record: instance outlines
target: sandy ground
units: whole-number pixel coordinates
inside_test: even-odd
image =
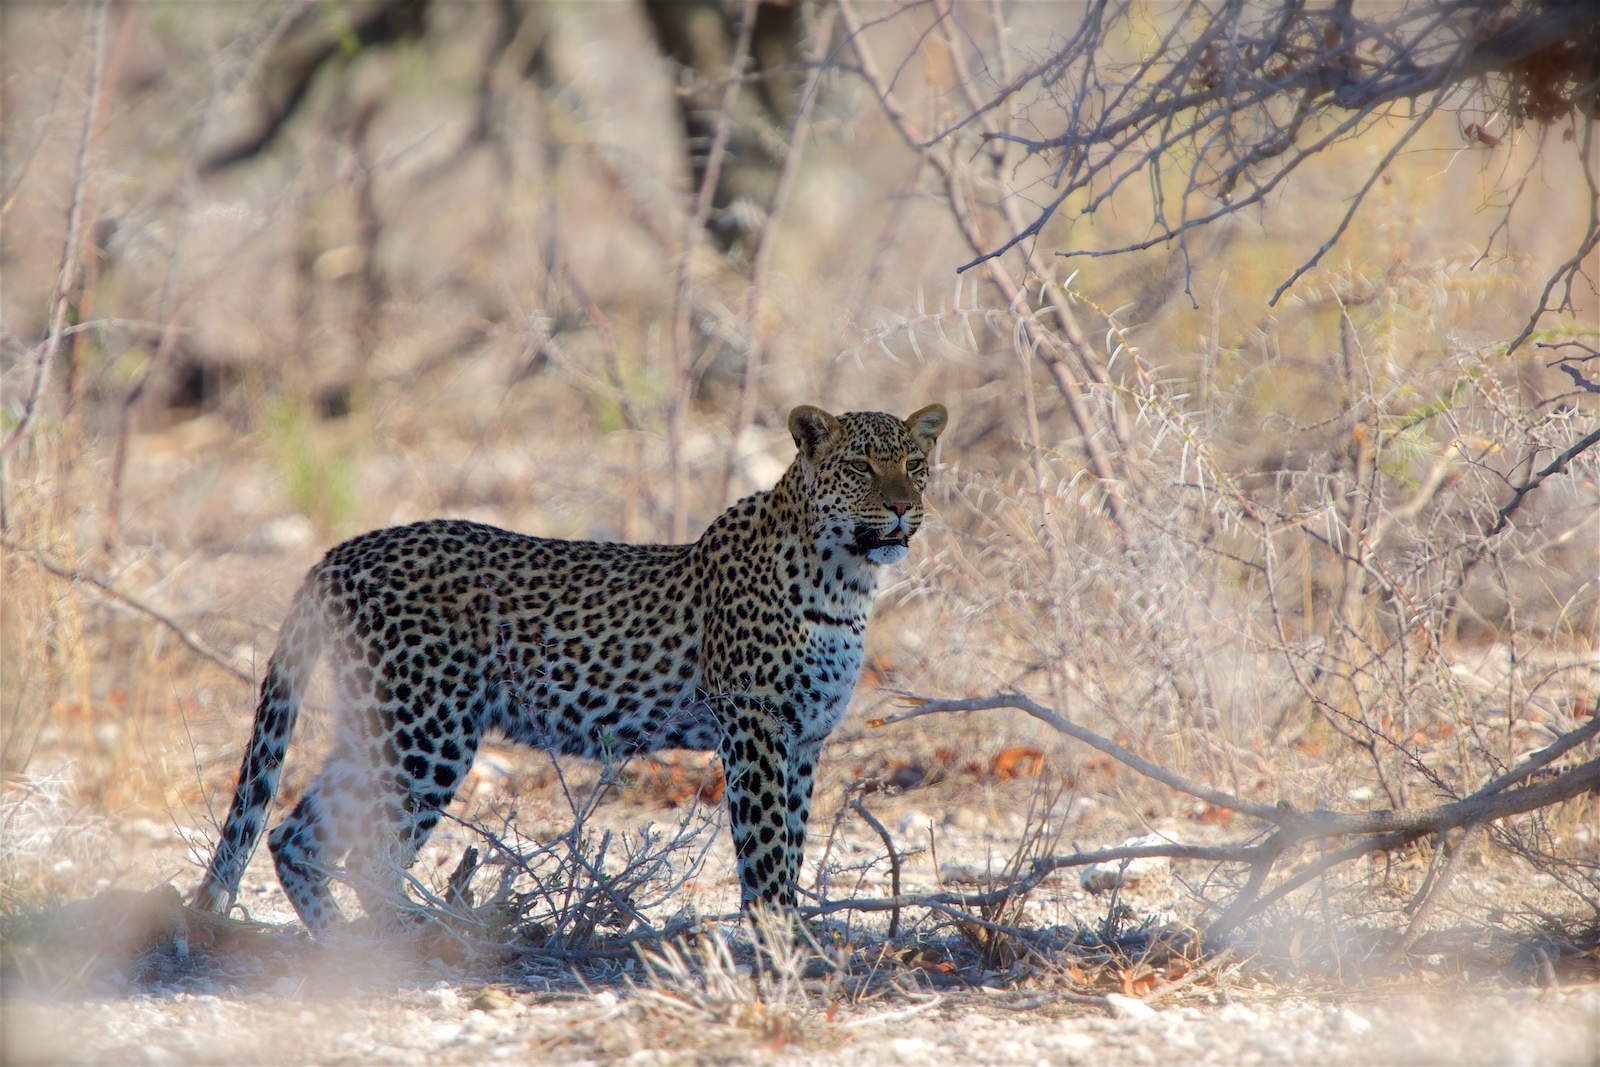
[[[689,984],[650,976],[637,960],[588,965],[580,976],[548,961],[450,966],[357,937],[327,946],[285,932],[279,950],[230,955],[202,945],[181,958],[168,945],[131,955],[108,948],[85,956],[81,973],[48,985],[8,979],[3,1005],[5,1063],[202,1064],[446,1064],[488,1062],[771,1063],[1224,1064],[1600,1064],[1600,985],[1537,990],[1506,981],[1464,983],[1425,974],[1310,996],[1311,982],[1261,980],[1247,969],[1145,1002],[1115,997],[1100,1005],[1083,1003],[1047,973],[949,974],[890,964],[891,976],[868,980],[858,951],[850,979],[830,983],[815,962],[802,982],[757,993],[746,971],[701,975]],[[1015,845],[1016,822],[957,807],[940,830],[940,864],[981,866]],[[146,886],[166,877],[185,890],[197,874],[182,835],[139,824],[149,844],[128,884]],[[1031,923],[1090,921],[1105,905],[1070,878],[1047,884],[1031,904]],[[719,829],[700,875],[682,892],[705,913],[725,907],[733,894],[731,856]],[[254,917],[294,927],[265,858],[258,855],[240,895]],[[1175,883],[1156,880],[1128,896],[1143,915],[1181,915],[1184,897]],[[871,854],[876,841],[860,824],[844,824],[831,846],[840,861]],[[444,872],[467,837],[461,829],[443,832],[420,863]],[[913,832],[925,816],[904,799],[878,807],[897,837]],[[634,826],[648,811],[621,803],[601,809],[596,825]],[[889,889],[882,863],[840,895],[879,896]],[[904,874],[912,887],[928,888],[933,862],[926,853],[907,857]],[[857,917],[854,941],[873,942]]]
[[[151,991],[131,996],[54,1004],[8,996],[4,1011],[6,1063],[242,1064],[556,1062],[716,1063],[741,1061],[830,1064],[958,1062],[1006,1064],[1197,1063],[1238,1064],[1592,1064],[1600,1062],[1600,988],[1550,993],[1360,996],[1339,1001],[1233,993],[1228,1004],[1191,1004],[1162,1008],[1124,1007],[1116,1017],[1043,994],[1000,989],[889,995],[827,1015],[815,1010],[784,1037],[692,1012],[666,1012],[629,990],[557,995],[506,984],[474,988],[446,980],[406,983],[380,995],[307,994],[290,978],[277,989],[243,996]]]

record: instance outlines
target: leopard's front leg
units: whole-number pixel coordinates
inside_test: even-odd
[[[726,795],[741,888],[741,906],[748,911],[754,903],[773,909],[791,910],[796,904],[793,863],[790,800],[792,793],[790,742],[783,725],[758,697],[741,695],[727,698],[732,706],[724,724],[721,752],[727,786]],[[799,846],[803,848],[803,824]]]
[[[786,825],[788,841],[786,853],[786,867],[785,880],[796,900],[801,876],[815,776],[823,740],[800,740],[791,746],[787,770]]]

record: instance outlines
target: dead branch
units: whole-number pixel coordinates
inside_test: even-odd
[[[107,21],[112,4],[104,0],[99,4],[92,37],[94,52],[90,71],[89,104],[79,140],[60,262],[48,300],[50,326],[44,340],[36,346],[31,381],[19,420],[0,446],[0,457],[9,457],[30,433],[51,367],[56,363],[63,342],[69,314],[82,288],[82,266],[88,247],[94,175],[94,159],[103,113],[102,101],[107,63]]]
[[[896,693],[903,699],[917,706],[868,723],[875,727],[890,725],[931,714],[1013,708],[1024,711],[1059,731],[1096,749],[1123,763],[1144,776],[1212,804],[1270,822],[1275,822],[1281,812],[1267,805],[1254,803],[1193,781],[1143,758],[1104,736],[1072,722],[1054,711],[1019,692],[969,699],[930,699],[907,693]]]
[[[901,867],[899,855],[887,830],[883,825],[864,805],[859,797],[853,797],[848,806],[858,813],[878,835],[886,847],[891,865],[891,893],[893,898],[898,898],[900,894],[900,871]],[[900,911],[898,907],[892,909],[888,935],[888,940],[893,941],[898,932]]]
[[[1438,906],[1449,886],[1458,873],[1464,859],[1469,851],[1468,844],[1480,833],[1476,827],[1468,826],[1457,841],[1447,842],[1439,851],[1446,855],[1442,869],[1419,891],[1412,917],[1400,939],[1388,953],[1387,962],[1392,965],[1404,960],[1426,928],[1428,921]]]
[[[1347,813],[1318,808],[1306,812],[1284,801],[1275,806],[1254,803],[1191,781],[1073,722],[1018,692],[964,700],[936,700],[908,695],[907,699],[920,702],[920,706],[868,724],[875,726],[887,725],[928,714],[1013,707],[1024,711],[1118,760],[1146,777],[1204,801],[1265,821],[1280,828],[1277,837],[1283,847],[1318,838],[1359,834],[1426,833],[1453,829],[1477,822],[1487,822],[1567,800],[1600,787],[1600,756],[1538,784],[1507,792],[1504,787],[1536,771],[1543,754],[1536,754],[1513,772],[1496,779],[1493,790],[1427,808],[1406,811],[1386,810]],[[1600,726],[1592,722],[1557,739],[1550,748],[1566,751],[1599,733]]]
[[[55,562],[36,550],[16,543],[8,539],[0,539],[5,548],[26,556],[47,573],[66,581],[92,586],[111,599],[151,619],[171,632],[188,648],[253,688],[256,680],[168,616],[156,610],[137,598],[121,591],[107,581],[81,570]]]
[[[1026,216],[956,269],[959,273],[1019,249],[1036,256],[1056,215],[1089,219],[1125,187],[1148,182],[1155,188],[1148,233],[1117,248],[1067,247],[1054,254],[1097,258],[1173,244],[1185,264],[1186,294],[1191,232],[1268,201],[1304,163],[1390,119],[1401,125],[1400,139],[1362,175],[1336,228],[1278,288],[1273,304],[1343,237],[1369,192],[1388,171],[1400,148],[1439,110],[1490,114],[1494,131],[1462,118],[1465,141],[1491,151],[1528,123],[1546,126],[1570,120],[1584,128],[1572,147],[1592,198],[1596,189],[1592,131],[1598,105],[1592,59],[1600,39],[1600,8],[1592,4],[1432,0],[1389,7],[1180,3],[1157,23],[1141,5],[1121,0],[1085,6],[1078,25],[1016,77],[1005,70],[1003,54],[984,55],[953,4],[933,4],[932,24],[918,39],[945,31],[937,64],[952,63],[969,98],[967,109],[910,142],[931,161],[939,150],[956,156],[1017,146],[1040,163],[1037,191],[1023,194],[1010,171],[1004,204],[1030,203]],[[1571,290],[1600,239],[1600,214],[1592,210],[1570,257],[1551,272],[1527,326],[1510,347],[1523,343],[1544,313],[1574,310]],[[892,87],[864,59],[859,66],[893,125],[911,129],[907,110],[893,99]],[[1523,186],[1507,181],[1490,240],[1505,231]],[[962,49],[979,53],[967,67],[984,71],[986,84],[961,74]],[[851,46],[862,56],[860,20],[845,13]],[[907,5],[900,19],[922,18],[926,5]],[[1135,56],[1124,48],[1128,37],[1149,38]],[[1169,172],[1182,188],[1166,199]],[[1010,111],[1022,129],[1000,122]]]
[[[1192,846],[1176,844],[1154,846],[1122,846],[1032,860],[1027,874],[1003,885],[983,892],[965,893],[946,891],[930,894],[916,894],[879,898],[853,898],[823,902],[817,905],[799,909],[808,917],[821,917],[841,911],[883,912],[910,906],[980,908],[998,905],[1033,890],[1056,871],[1098,863],[1145,858],[1164,858],[1216,862],[1249,862],[1256,854],[1248,844],[1229,846]]]
[[[1486,534],[1485,538],[1493,538],[1508,527],[1512,513],[1518,509],[1526,496],[1541,485],[1547,478],[1565,471],[1572,460],[1600,442],[1600,427],[1586,435],[1533,476],[1528,482],[1515,488],[1511,499],[1499,509],[1495,523]]]
[[[1491,795],[1522,781],[1568,752],[1600,734],[1600,715],[1593,715],[1584,726],[1561,735],[1551,745],[1530,755],[1520,763],[1494,779],[1470,795],[1467,799],[1474,800]]]
[[[1029,891],[1056,870],[1100,862],[1152,857],[1250,865],[1246,884],[1203,933],[1207,942],[1215,942],[1299,887],[1335,867],[1371,852],[1396,848],[1431,834],[1492,823],[1496,820],[1554,805],[1590,792],[1600,792],[1600,755],[1531,786],[1509,788],[1600,733],[1600,716],[1569,732],[1466,798],[1419,809],[1342,812],[1319,808],[1305,812],[1285,802],[1269,806],[1246,801],[1187,779],[1066,718],[1018,692],[962,700],[935,700],[902,693],[918,706],[868,724],[877,727],[937,713],[1017,708],[1106,754],[1148,778],[1212,804],[1245,814],[1277,827],[1264,839],[1211,847],[1180,845],[1123,847],[1035,860],[1026,876],[984,893],[831,902],[818,909],[818,915],[844,909],[876,911],[908,905],[983,907]],[[1262,896],[1277,861],[1312,840],[1360,835],[1364,838],[1335,850]]]

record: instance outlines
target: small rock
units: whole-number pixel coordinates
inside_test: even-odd
[[[141,817],[132,820],[125,824],[124,831],[128,836],[141,837],[156,843],[166,842],[173,836],[172,829],[149,818]]]
[[[462,1023],[448,1022],[440,1022],[430,1026],[427,1031],[430,1040],[439,1044],[448,1044],[453,1042],[461,1036],[465,1028]]]
[[[908,1064],[927,1064],[935,1048],[922,1038],[910,1037],[892,1038],[889,1043],[890,1052],[897,1062]]]
[[[1127,888],[1146,882],[1164,880],[1170,874],[1170,860],[1165,857],[1141,857],[1125,861],[1106,861],[1085,866],[1080,873],[1080,884],[1091,893],[1102,893],[1118,886]],[[1118,847],[1126,848],[1159,846],[1170,843],[1158,833],[1124,840]]]
[[[1041,1036],[1040,1043],[1042,1047],[1062,1053],[1067,1057],[1076,1058],[1086,1056],[1097,1044],[1095,1037],[1087,1032],[1076,1030],[1067,1030],[1060,1033]]]
[[[304,548],[312,544],[316,537],[316,530],[311,520],[302,514],[292,513],[270,519],[263,523],[254,537],[249,539],[249,547],[259,550],[288,550]]]
[[[975,807],[958,807],[946,813],[943,820],[946,827],[968,832],[977,832],[986,829],[988,825],[988,819],[984,813]]]
[[[515,1002],[511,996],[503,990],[495,987],[488,987],[479,991],[474,997],[471,1004],[473,1010],[485,1012],[492,1012],[506,1010],[514,1006]]]
[[[448,1013],[453,1013],[459,1010],[460,1006],[459,999],[454,989],[447,986],[437,986],[421,991],[420,1002],[426,1006]]]
[[[932,817],[926,813],[912,808],[901,815],[897,823],[897,833],[902,836],[915,835],[920,838],[925,838],[929,830],[933,828],[935,823]]]
[[[1339,1032],[1353,1036],[1360,1036],[1369,1033],[1374,1025],[1366,1018],[1346,1008],[1339,1011],[1336,1022]]]
[[[982,885],[994,881],[991,875],[979,871],[969,865],[957,864],[942,864],[939,868],[939,879],[941,884],[974,885]]]
[[[1158,1014],[1156,1010],[1138,999],[1115,993],[1106,994],[1106,999],[1113,1017],[1125,1021],[1140,1022],[1155,1018]]]

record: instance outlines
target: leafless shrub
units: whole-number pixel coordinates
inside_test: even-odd
[[[1383,120],[1400,120],[1400,132],[1358,185],[1332,233],[1275,291],[1273,305],[1340,240],[1385,172],[1436,112],[1455,113],[1466,142],[1495,148],[1531,122],[1542,129],[1571,120],[1563,139],[1573,145],[1592,199],[1596,188],[1592,140],[1600,73],[1594,65],[1600,20],[1586,5],[1437,0],[1393,6],[1333,3],[1325,7],[1179,4],[1157,11],[1126,3],[1095,3],[1083,9],[1080,23],[1029,56],[1013,57],[1003,48],[979,43],[999,25],[949,0],[923,4],[928,34],[939,37],[958,73],[956,89],[968,106],[917,130],[914,141],[924,151],[956,153],[958,144],[980,143],[1004,188],[1037,206],[1022,210],[1026,223],[961,267],[963,271],[1042,237],[1059,212],[1080,220],[1108,207],[1124,185],[1150,185],[1150,231],[1140,239],[1110,249],[1070,243],[1057,256],[1106,256],[1175,243],[1185,262],[1183,290],[1197,310],[1188,275],[1191,232],[1272,197],[1303,164],[1343,141],[1367,135]],[[1600,217],[1593,208],[1571,255],[1549,278],[1515,347],[1528,337],[1547,311],[1575,311],[1572,289],[1600,238]],[[1504,194],[1490,238],[1504,237],[1532,170],[1504,178]],[[847,27],[859,50],[862,22],[846,4]],[[886,105],[895,86],[869,74]],[[1011,158],[1009,146],[1020,146],[1033,167]]]
[[[83,868],[101,872],[112,833],[105,818],[86,812],[74,797],[70,777],[60,772],[16,776],[0,798],[0,893],[6,912],[19,907],[38,906],[78,881]]]
[[[479,869],[475,849],[442,891],[413,885],[445,920],[471,920],[482,936],[531,955],[562,959],[632,958],[630,944],[654,942],[700,922],[693,909],[681,905],[685,885],[697,877],[722,820],[720,806],[689,802],[670,828],[660,829],[648,823],[635,830],[615,831],[595,827],[598,807],[626,781],[630,764],[625,758],[604,766],[587,788],[576,788],[561,757],[549,755],[555,781],[571,817],[568,829],[540,841],[519,831],[516,810],[498,809],[493,826],[477,820],[463,825],[487,845],[487,858]],[[492,877],[491,887],[473,889],[474,874]],[[652,919],[668,907],[666,926]]]
[[[1078,29],[1026,56],[1002,43],[1002,24],[976,5],[914,4],[870,25],[848,0],[840,5],[852,65],[932,177],[992,299],[971,294],[929,322],[985,323],[991,336],[964,335],[967,346],[999,356],[992,335],[1010,337],[1026,456],[1009,471],[950,470],[946,517],[960,541],[920,565],[917,589],[956,621],[951,643],[981,642],[989,654],[948,673],[968,693],[1026,685],[1050,694],[1028,708],[1066,732],[1104,723],[1102,752],[1163,784],[1155,808],[1179,819],[1214,811],[1248,812],[1270,830],[1218,851],[1187,845],[1164,853],[1214,864],[1202,908],[1216,937],[1370,851],[1434,840],[1437,859],[1401,914],[1400,957],[1426,927],[1479,826],[1557,852],[1546,819],[1574,828],[1592,815],[1593,643],[1600,597],[1593,575],[1595,405],[1576,355],[1563,364],[1575,389],[1509,356],[1529,335],[1593,347],[1572,290],[1597,239],[1594,213],[1510,344],[1469,343],[1450,328],[1451,316],[1503,283],[1393,249],[1385,266],[1318,266],[1435,111],[1486,106],[1510,126],[1572,119],[1576,180],[1592,184],[1593,73],[1579,59],[1596,28],[1591,10],[1428,3],[1381,9],[1177,5],[1164,13],[1092,4]],[[1323,248],[1296,266],[1268,301],[1278,309],[1237,334],[1212,326],[1191,357],[1152,353],[1134,338],[1159,301],[1104,309],[1052,268],[1051,256],[1126,255],[1170,241],[1186,293],[1196,229],[1269,199],[1335,144],[1359,135],[1380,145]],[[1109,211],[1116,204],[1152,220],[1145,232],[1091,247],[1053,219]],[[1559,877],[1592,907],[1598,864],[1591,836],[1575,835]],[[1309,832],[1338,845],[1274,887],[1271,871]],[[1321,392],[1280,405],[1290,366],[1312,376]],[[884,24],[915,28],[913,52],[894,51]],[[1504,232],[1523,182],[1509,181],[1496,234]],[[944,906],[989,907],[997,897],[930,897]],[[1482,120],[1464,129],[1479,147],[1500,144]],[[927,107],[912,99],[911,69],[926,74]],[[1114,794],[1147,807],[1135,779]],[[1374,887],[1364,875],[1344,881],[1356,899]],[[1319,357],[1292,359],[1285,347],[1320,346]],[[1421,96],[1423,105],[1404,115],[1393,103]],[[950,699],[933,708],[998,706]],[[1106,851],[1057,858],[1074,866]]]
[[[779,918],[762,920],[758,964],[750,969],[739,965],[727,936],[714,926],[688,943],[670,942],[641,953],[650,980],[635,989],[641,994],[636,1010],[668,1016],[679,1015],[678,1023],[741,1030],[775,1047],[791,1043],[802,1044],[821,1036],[820,1027],[839,998],[836,967],[819,987],[804,980],[809,957],[817,946],[803,937],[793,923]]]

